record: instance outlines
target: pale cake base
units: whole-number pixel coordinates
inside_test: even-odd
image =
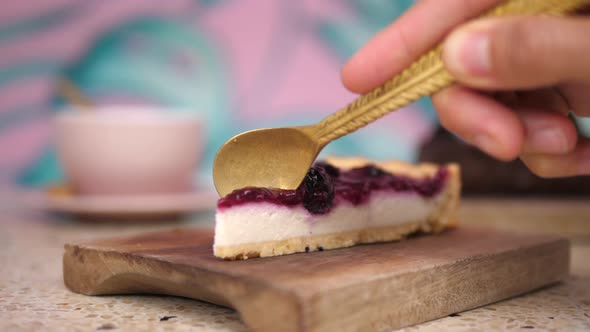
[[[403,224],[374,228],[367,228],[354,231],[298,237],[277,241],[271,241],[222,246],[214,245],[214,255],[221,258],[232,260],[274,256],[349,247],[359,244],[364,244],[397,241],[418,232],[425,233],[437,233],[450,226],[454,226],[457,222],[456,215],[460,198],[460,171],[458,165],[454,164],[447,165],[449,176],[439,204],[425,220],[411,221]],[[414,165],[398,162],[376,163],[389,172],[400,174],[406,174],[417,178],[434,175],[440,166],[429,164],[422,164]],[[341,168],[359,167],[369,162],[363,160],[347,158],[348,159],[328,159],[329,163]]]

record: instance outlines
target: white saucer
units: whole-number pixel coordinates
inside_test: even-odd
[[[178,215],[192,213],[214,209],[218,197],[214,192],[206,191],[196,191],[187,193],[156,195],[118,196],[63,195],[46,193],[44,200],[44,208],[49,212],[72,214],[82,216],[105,216],[118,217],[141,216],[161,216]]]

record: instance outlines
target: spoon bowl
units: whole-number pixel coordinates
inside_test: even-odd
[[[319,154],[321,147],[311,135],[310,127],[287,127],[281,128],[259,129],[245,132],[233,137],[224,144],[217,154],[214,162],[213,173],[216,189],[222,197],[236,189],[250,186],[271,188],[292,189],[296,188],[304,178],[309,168]]]

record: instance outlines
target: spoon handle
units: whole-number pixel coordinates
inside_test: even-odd
[[[446,70],[441,58],[442,44],[440,44],[421,57],[408,68],[379,87],[360,97],[343,109],[329,116],[313,127],[313,133],[322,147],[331,141],[354,131],[374,121],[387,114],[411,103],[424,96],[430,95],[453,83],[454,79]],[[485,13],[482,17],[518,15],[537,15],[541,14],[556,15],[563,15],[590,4],[590,0],[509,0]]]

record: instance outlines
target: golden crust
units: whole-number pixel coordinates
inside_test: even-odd
[[[454,226],[457,222],[457,211],[459,206],[461,186],[459,165],[452,163],[445,165],[449,172],[447,185],[441,194],[440,201],[437,207],[426,219],[398,225],[332,234],[328,234],[294,238],[286,240],[244,244],[232,246],[214,246],[214,255],[221,258],[233,260],[238,259],[245,259],[257,257],[266,257],[297,253],[348,247],[358,244],[396,241],[404,238],[416,232],[431,233],[439,232],[450,226]],[[325,160],[334,166],[344,169],[360,167],[370,164],[374,164],[391,173],[405,175],[417,178],[433,176],[441,165],[427,163],[411,164],[398,161],[373,162],[363,158],[346,158],[330,157]]]
[[[435,215],[431,216],[431,219],[438,220],[437,224],[447,226],[455,226],[459,223],[458,216],[461,193],[461,182],[460,169],[459,164],[447,164],[446,166],[449,172],[447,187],[443,195],[444,195],[443,199],[444,203],[440,205],[439,209]]]

